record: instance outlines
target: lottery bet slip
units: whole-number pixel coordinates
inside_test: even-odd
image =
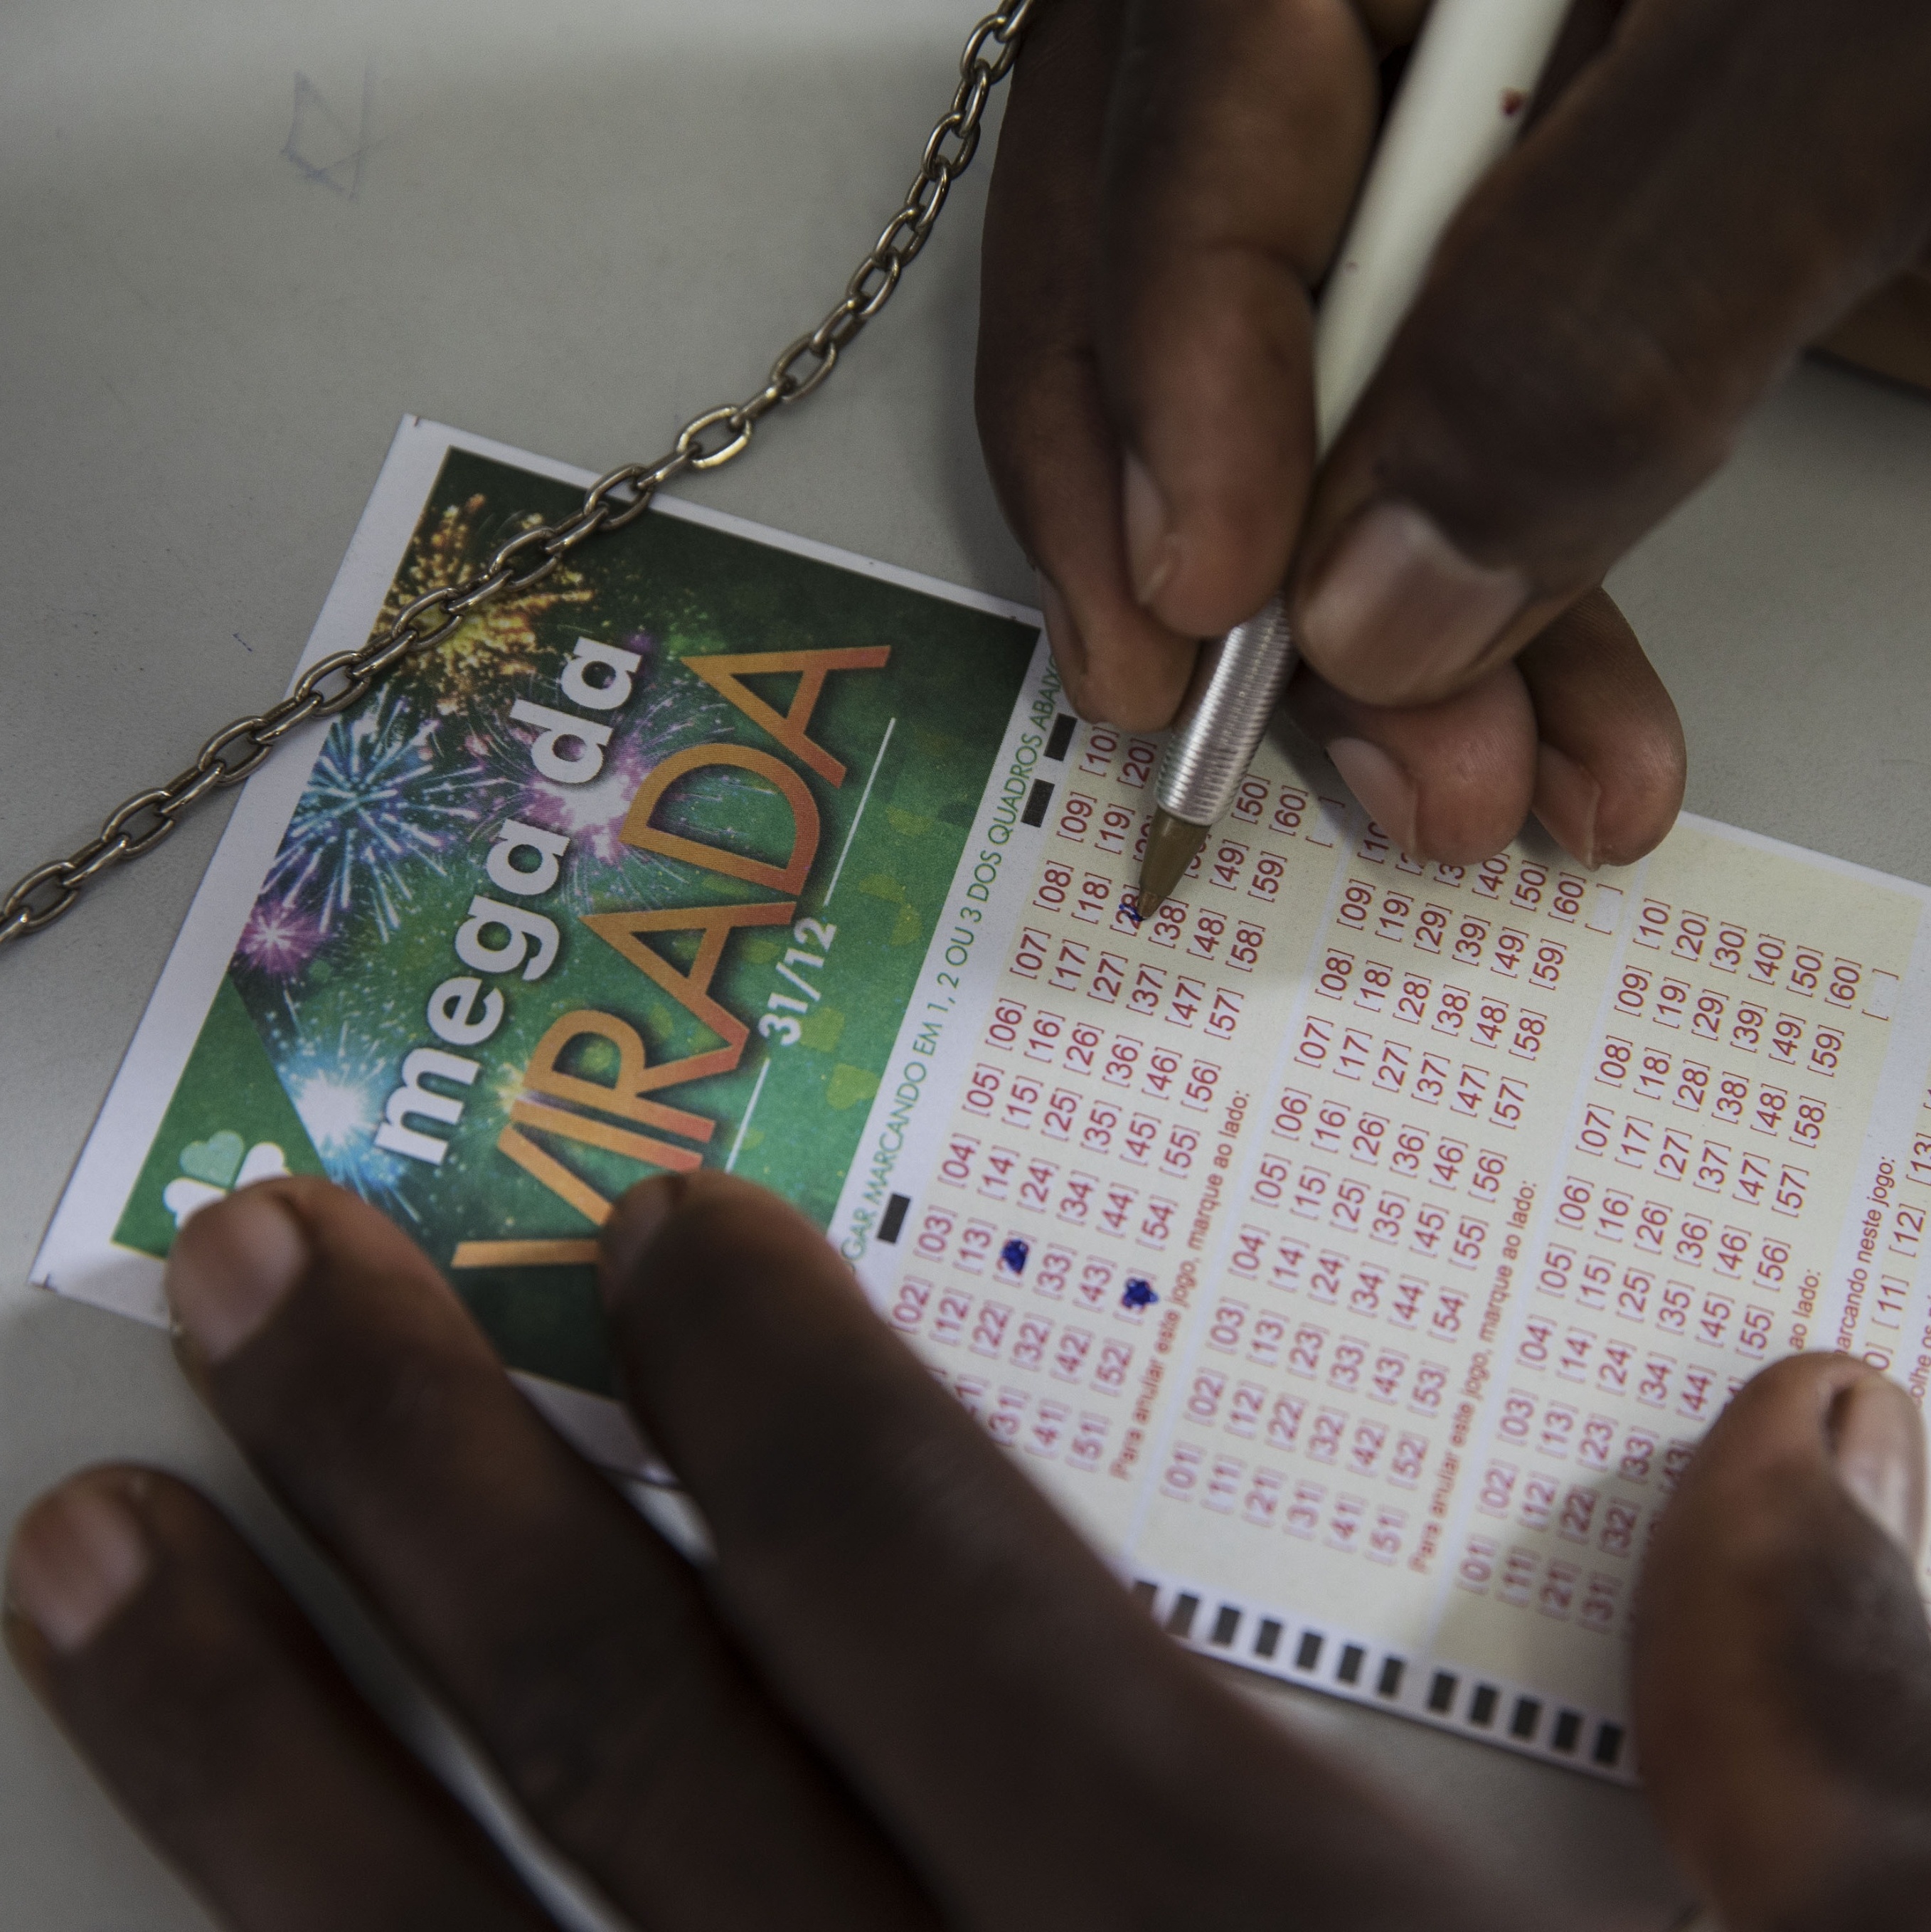
[[[668,500],[298,738],[249,782],[35,1264],[44,1287],[159,1322],[162,1257],[193,1213],[262,1175],[324,1174],[380,1206],[424,1245],[537,1402],[592,1454],[619,1469],[651,1466],[611,1397],[589,1258],[610,1202],[644,1174],[715,1165],[780,1190],[826,1229],[887,1322],[1096,1545],[1166,1630],[1210,1654],[1604,1776],[1635,1774],[1624,1691],[1631,1603],[1645,1544],[1696,1441],[1744,1378],[1795,1349],[1849,1348],[1925,1394],[1931,1328],[1921,1260],[1931,1197],[1931,962],[1924,889],[1696,819],[1637,868],[1589,875],[1529,844],[1465,869],[1410,858],[1314,766],[1271,745],[1173,901],[1141,922],[1132,908],[1157,746],[1072,717],[1030,612]],[[413,418],[402,426],[303,662],[349,646],[533,518],[566,511],[587,477]]]

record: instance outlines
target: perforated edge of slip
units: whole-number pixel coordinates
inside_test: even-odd
[[[1288,1682],[1348,1699],[1609,1781],[1630,1785],[1638,1781],[1634,1742],[1625,1718],[1568,1703],[1536,1688],[1416,1652],[1396,1651],[1327,1621],[1312,1622],[1291,1611],[1255,1606],[1185,1580],[1145,1576],[1136,1570],[1129,1588],[1134,1599],[1167,1634],[1195,1652]]]

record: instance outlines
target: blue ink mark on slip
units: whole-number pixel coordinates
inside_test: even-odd
[[[1145,911],[1138,905],[1137,895],[1131,897],[1123,895],[1122,910],[1136,928],[1142,924],[1147,915]]]
[[[1129,1308],[1141,1309],[1153,1304],[1159,1298],[1150,1282],[1144,1278],[1135,1276],[1128,1278],[1122,1298],[1123,1305]]]
[[[1030,1252],[1028,1244],[1022,1239],[1015,1237],[1007,1239],[1000,1250],[1000,1260],[1003,1268],[1014,1276],[1022,1275]]]

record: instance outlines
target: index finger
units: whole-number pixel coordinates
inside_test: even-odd
[[[628,1196],[604,1235],[604,1288],[628,1396],[705,1511],[718,1553],[707,1581],[767,1680],[886,1826],[957,1922],[975,1924],[1246,1923],[1291,1894],[1302,1924],[1497,1923],[1445,1861],[1348,1778],[1230,1695],[1136,1611],[1114,1576],[868,1306],[849,1272],[796,1211],[744,1182],[703,1172],[647,1183]]]
[[[1099,342],[1102,370],[1126,454],[1123,495],[1126,536],[1136,596],[1162,622],[1184,635],[1214,634],[1251,615],[1281,584],[1301,522],[1315,464],[1312,287],[1327,271],[1375,125],[1377,86],[1373,46],[1362,20],[1345,0],[1138,0],[1129,8],[1109,119],[1100,226]]]

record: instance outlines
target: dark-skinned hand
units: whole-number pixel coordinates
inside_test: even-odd
[[[1534,813],[1585,865],[1633,861],[1668,831],[1683,796],[1685,748],[1672,703],[1600,580],[1617,558],[1721,465],[1743,419],[1802,348],[1923,250],[1931,215],[1931,8],[1915,0],[1577,0],[1525,137],[1453,224],[1381,370],[1317,476],[1311,370],[1312,302],[1337,248],[1378,126],[1381,59],[1414,39],[1426,0],[1050,0],[1031,29],[1014,78],[986,220],[978,388],[980,436],[1008,520],[1038,568],[1051,644],[1072,702],[1088,716],[1138,730],[1169,721],[1201,638],[1248,616],[1285,580],[1304,662],[1288,703],[1375,818],[1415,854],[1464,863],[1493,852]]]
[[[1537,1904],[1264,1715],[1159,1633],[1087,1549],[863,1300],[850,1273],[800,1215],[746,1184],[703,1172],[637,1188],[605,1232],[602,1277],[611,1337],[631,1408],[689,1486],[715,1536],[715,1562],[694,1570],[527,1406],[433,1266],[375,1210],[317,1181],[269,1181],[203,1211],[181,1234],[166,1277],[188,1376],[269,1488],[334,1561],[497,1766],[538,1828],[648,1932],[1108,1927],[1492,1932],[1537,1922]],[[1931,1892],[1931,1645],[1913,1582],[1924,1493],[1918,1414],[1906,1394],[1855,1361],[1808,1356],[1769,1369],[1738,1395],[1697,1454],[1653,1541],[1636,1654],[1638,1737],[1663,1829],[1730,1932],[1840,1932],[1916,1923]],[[382,1726],[270,1573],[207,1500],[160,1472],[118,1466],[79,1474],[33,1505],[14,1534],[7,1631],[18,1664],[129,1815],[234,1932],[532,1932],[547,1922],[490,1843]]]

